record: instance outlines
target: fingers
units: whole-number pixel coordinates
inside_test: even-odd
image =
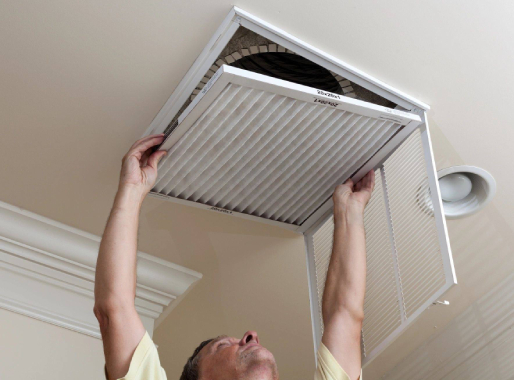
[[[354,183],[352,179],[350,178],[348,178],[346,182],[343,184],[348,186],[352,189],[353,189]]]
[[[150,139],[160,136],[164,136],[164,134],[157,134],[153,135],[149,135],[142,138],[138,140],[133,144],[129,150],[130,151],[134,149],[135,147],[144,142]]]
[[[140,166],[142,167],[146,165],[148,160],[148,159],[152,153],[152,149],[149,149],[145,151],[140,160]]]
[[[358,182],[359,186],[357,191],[364,190],[366,190],[368,185],[369,179],[369,172]]]
[[[341,195],[348,192],[353,192],[354,187],[354,183],[352,179],[350,178],[348,178],[343,184],[337,185],[335,189],[334,190],[334,195]]]
[[[167,151],[163,150],[160,150],[155,152],[148,158],[147,165],[148,166],[152,167],[153,169],[157,169],[159,161],[167,154]]]
[[[364,182],[363,185],[363,189],[364,189],[371,192],[372,191],[373,191],[375,183],[375,173],[372,169],[371,171],[367,173],[367,175],[363,178]]]
[[[161,143],[164,139],[164,135],[162,134],[160,135],[155,135],[149,138],[144,140],[138,144],[134,147],[133,151],[142,153],[151,148]]]
[[[133,155],[140,159],[145,151],[163,142],[164,138],[163,134],[148,136],[137,141],[132,147],[126,155],[128,157]]]
[[[354,188],[354,192],[356,192],[360,191],[363,185],[363,180],[361,180],[357,182]]]
[[[353,186],[353,181],[352,179],[348,179],[344,184],[350,186],[350,188],[354,191],[352,192],[367,191],[372,191],[374,187],[375,183],[375,172],[371,169],[365,176],[354,185]]]

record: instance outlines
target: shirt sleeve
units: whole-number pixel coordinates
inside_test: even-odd
[[[146,331],[145,334],[139,343],[132,357],[127,374],[122,378],[117,380],[167,380],[164,369],[161,367],[158,353],[154,343]]]
[[[317,366],[316,371],[314,376],[314,380],[351,380],[347,374],[340,365],[326,346],[321,342],[317,353]],[[362,369],[359,379],[363,380],[362,379]]]

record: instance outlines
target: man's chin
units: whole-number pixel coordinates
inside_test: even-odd
[[[252,371],[267,372],[270,374],[270,380],[278,377],[277,365],[274,357],[272,353],[265,348],[261,346],[255,346],[245,351],[243,359],[248,370]]]

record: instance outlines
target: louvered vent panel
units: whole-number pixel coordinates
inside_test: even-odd
[[[428,181],[422,144],[419,130],[416,130],[393,154],[384,164],[385,176],[395,242],[398,258],[399,271],[403,293],[406,315],[410,316],[433,294],[444,285],[446,281],[441,253],[434,216],[429,198]]]
[[[441,249],[433,207],[430,201],[429,182],[420,130],[415,130],[383,164],[376,172],[376,185],[365,212],[367,267],[366,290],[362,336],[363,360],[364,365],[374,358],[407,326],[443,291],[453,284],[455,280],[450,272],[450,278],[446,278],[443,260],[444,255]],[[332,246],[334,225],[332,216],[326,222],[308,232],[306,236],[308,252],[312,257],[308,268],[315,267],[315,285],[311,279],[311,297],[317,298],[311,305],[319,315],[312,319],[320,326],[313,326],[318,343],[323,333],[321,303]]]
[[[380,171],[376,171],[376,185],[365,212],[365,221],[367,256],[367,272],[366,295],[364,308],[365,318],[363,325],[363,333],[364,353],[372,351],[376,347],[401,324],[401,310],[399,305],[390,234],[388,226]],[[329,262],[331,256],[334,230],[333,217],[331,217],[312,235],[313,242],[318,301],[318,311],[320,315],[321,327],[321,333],[323,332],[322,313],[321,304]]]
[[[367,263],[366,294],[364,308],[364,318],[362,334],[364,354],[371,352],[402,323],[402,318],[398,295],[397,281],[395,276],[393,248],[387,219],[386,205],[384,199],[384,190],[380,170],[376,170],[375,174],[376,180],[375,188],[365,211],[365,218]]]
[[[325,285],[328,267],[332,251],[333,243],[334,224],[333,217],[330,217],[316,232],[312,237],[314,252],[314,257],[316,272],[316,285],[318,300],[318,312],[320,316],[320,324],[321,334],[323,333],[322,304],[322,297]]]
[[[354,173],[392,138],[403,126],[394,113],[383,116],[368,116],[320,103],[277,94],[273,92],[229,82],[200,116],[196,116],[194,122],[169,150],[166,158],[160,163],[158,179],[153,191],[159,194],[299,226],[330,197],[334,187]]]

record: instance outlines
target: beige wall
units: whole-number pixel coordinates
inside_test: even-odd
[[[44,380],[67,379],[83,380],[102,379],[104,361],[101,340],[25,316],[2,309],[0,309],[0,380]]]
[[[154,341],[158,344],[162,363],[170,379],[177,379],[186,360],[200,341],[223,333],[240,337],[248,330],[257,330],[262,344],[275,355],[282,379],[311,378],[315,367],[310,316],[305,249],[302,235],[264,224],[148,198],[142,210],[139,238],[140,248],[152,246],[152,253],[203,273],[203,277],[192,289],[153,333]],[[101,379],[104,360],[101,341],[87,336],[0,308],[0,379]]]
[[[202,273],[203,277],[192,289],[153,333],[154,341],[158,344],[162,363],[170,379],[177,379],[186,360],[200,341],[223,333],[240,337],[248,330],[257,330],[262,344],[275,355],[282,379],[299,379],[312,376],[315,366],[310,315],[305,249],[302,235],[260,223],[148,198],[142,210],[139,238],[140,248],[153,247],[152,253]],[[101,341],[87,336],[0,308],[0,379],[101,379],[104,360]]]
[[[305,254],[303,236],[277,228],[188,207],[188,214],[182,214],[182,223],[174,223],[174,228],[165,230],[172,235],[174,246],[171,251],[182,259],[181,263],[203,273],[204,277],[188,294],[154,332],[154,340],[158,344],[162,364],[168,374],[168,379],[178,379],[186,360],[201,341],[222,334],[240,337],[248,330],[256,330],[262,344],[273,353],[277,361],[281,379],[295,379],[312,378],[315,366],[311,327]],[[155,212],[143,213],[150,225],[166,226],[174,216],[170,209],[159,212],[156,208]],[[157,231],[146,231],[144,240],[152,237]],[[172,205],[177,213],[182,206]],[[196,256],[201,252],[201,260]],[[166,240],[162,235],[160,241]]]

